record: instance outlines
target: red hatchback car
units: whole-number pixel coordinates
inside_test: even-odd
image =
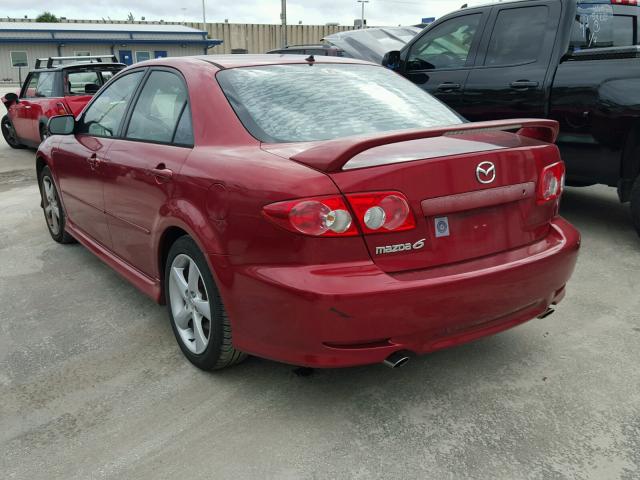
[[[317,367],[339,367],[384,362],[395,367],[414,354],[422,354],[493,334],[545,314],[562,298],[578,257],[579,233],[557,213],[565,169],[554,144],[558,124],[544,120],[516,120],[468,124],[444,105],[389,69],[362,61],[329,57],[232,55],[171,58],[140,63],[123,71],[103,88],[79,116],[54,117],[48,124],[51,134],[37,152],[37,169],[45,216],[51,236],[58,242],[79,241],[155,301],[166,302],[175,336],[187,359],[202,369],[218,369],[240,361],[247,353],[293,364]]]
[[[47,135],[46,127],[49,118],[56,115],[79,114],[99,88],[119,71],[125,68],[124,64],[117,63],[114,56],[78,56],[74,57],[51,57],[44,59],[37,59],[35,69],[29,73],[19,93],[7,93],[1,100],[8,112],[1,120],[1,128],[3,136],[8,145],[13,148],[37,147]]]

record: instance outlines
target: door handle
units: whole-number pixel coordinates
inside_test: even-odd
[[[510,83],[511,88],[518,89],[523,89],[534,88],[538,87],[539,83],[540,82],[534,81],[523,80],[519,80]]]
[[[445,82],[444,82],[437,87],[438,90],[443,91],[459,90],[461,89],[461,85],[459,83]]]
[[[159,163],[155,168],[151,169],[151,173],[155,178],[156,182],[160,184],[169,182],[172,179],[173,171],[167,168],[164,163]]]
[[[23,108],[26,109],[31,109],[31,106],[29,105],[24,105]]]
[[[97,156],[94,152],[94,154],[87,158],[87,162],[89,165],[91,170],[96,170],[99,166],[101,162],[97,157]]]

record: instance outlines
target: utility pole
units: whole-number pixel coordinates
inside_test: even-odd
[[[206,30],[206,21],[205,4],[205,0],[202,0],[202,14],[204,27]]]
[[[286,47],[288,42],[287,41],[287,31],[286,8],[286,0],[281,0],[281,11],[282,33],[282,47]]]
[[[357,0],[358,3],[361,3],[362,8],[361,13],[361,28],[363,29],[365,28],[364,23],[365,18],[364,11],[365,3],[369,3],[369,0]]]

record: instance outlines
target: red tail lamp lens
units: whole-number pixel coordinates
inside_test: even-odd
[[[541,171],[538,187],[538,202],[542,203],[557,199],[562,193],[564,186],[565,168],[563,162],[558,162],[547,166]]]
[[[415,227],[415,221],[407,201],[403,194],[399,192],[370,192],[372,193],[352,194],[348,194],[347,198],[358,220],[361,224],[364,233],[377,233],[381,232],[409,230]]]
[[[264,212],[266,216],[279,225],[291,231],[313,236],[350,236],[357,235],[358,231],[352,221],[352,217],[341,196],[302,199],[276,203],[264,207]]]

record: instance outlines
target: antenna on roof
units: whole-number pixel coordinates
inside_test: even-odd
[[[316,61],[315,60],[315,59],[313,54],[310,55],[304,60],[308,62],[311,64]]]

